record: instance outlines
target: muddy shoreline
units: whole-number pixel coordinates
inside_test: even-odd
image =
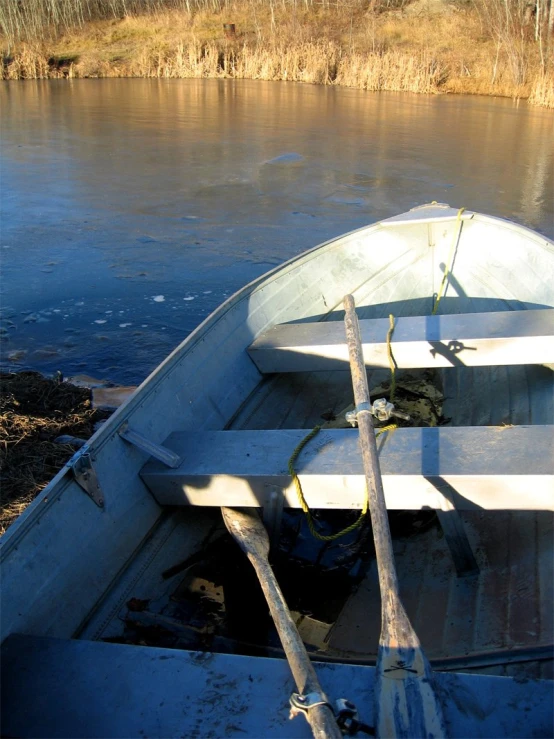
[[[0,536],[48,484],[79,448],[111,414],[112,410],[93,407],[93,392],[91,388],[77,386],[63,380],[60,375],[48,378],[35,371],[24,371],[17,373],[0,372]]]

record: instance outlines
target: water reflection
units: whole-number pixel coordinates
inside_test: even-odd
[[[11,353],[14,366],[28,365],[50,371],[59,368],[70,374],[82,368],[120,382],[137,382],[224,297],[270,267],[330,237],[434,199],[514,219],[550,235],[554,235],[552,113],[499,99],[370,93],[297,84],[211,80],[74,80],[68,81],[4,83],[0,90],[2,109],[2,173],[3,359]]]

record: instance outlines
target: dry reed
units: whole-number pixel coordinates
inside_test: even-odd
[[[12,57],[4,60],[3,71],[2,78],[10,80],[23,79],[44,79],[54,77],[55,75],[48,58],[39,44],[31,44],[23,43]]]
[[[529,97],[529,103],[549,108],[554,108],[554,72],[550,73],[544,73],[537,76],[532,83],[531,90]]]
[[[403,91],[419,93],[433,93],[439,91],[441,83],[446,75],[446,70],[437,60],[430,58],[425,54],[417,55],[410,55],[392,51],[364,55],[357,54],[345,59],[340,66],[336,80],[337,84],[352,87],[373,91],[385,90],[392,91]]]

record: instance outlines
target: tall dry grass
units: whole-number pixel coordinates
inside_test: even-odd
[[[343,55],[337,45],[330,43],[307,42],[296,45],[275,44],[271,47],[259,46],[222,49],[213,43],[203,44],[197,42],[187,47],[180,43],[176,49],[144,49],[136,60],[132,63],[130,71],[133,76],[174,78],[223,77],[241,79],[278,80],[353,87],[374,91],[381,90],[437,93],[444,72],[439,63],[423,55],[418,57],[391,51],[382,53]]]
[[[57,77],[134,77],[157,78],[227,78],[289,81],[352,87],[374,91],[382,90],[432,93],[440,91],[440,83],[446,72],[439,62],[425,55],[413,56],[392,51],[379,53],[343,55],[339,47],[329,43],[308,42],[294,46],[277,44],[270,48],[259,45],[234,48],[222,48],[213,42],[203,43],[196,41],[187,45],[180,43],[173,48],[154,44],[145,46],[128,62],[116,61],[109,65],[97,59],[87,59],[62,65],[57,60],[53,69],[45,52],[35,46],[25,45],[17,56],[5,66],[4,79],[23,79]]]
[[[485,94],[529,99],[534,104],[553,108],[551,71],[546,69],[538,47],[531,39],[519,38],[519,56],[515,57],[513,47],[485,33],[482,14],[473,9],[461,9],[433,0],[440,13],[427,13],[430,0],[414,0],[402,10],[386,12],[363,9],[357,0],[345,0],[345,7],[303,4],[292,0],[279,0],[279,6],[257,0],[237,1],[222,11],[198,8],[193,12],[173,10],[88,23],[85,27],[39,42],[21,42],[5,56],[1,74],[4,79],[47,77],[165,77],[169,78],[206,77],[293,81],[319,84],[340,85],[369,90]],[[223,23],[235,22],[237,35],[228,39],[223,32]]]
[[[538,74],[537,76],[533,81],[529,98],[529,103],[549,108],[554,108],[554,72],[549,73]]]
[[[392,91],[404,91],[418,93],[435,93],[440,91],[441,84],[447,76],[447,70],[441,62],[429,54],[423,53],[415,55],[396,51],[387,51],[380,53],[354,54],[344,59],[340,66],[337,75],[336,84],[373,91],[387,90]]]
[[[48,58],[40,44],[27,44],[23,43],[19,48],[12,58],[5,58],[2,70],[2,78],[10,80],[23,79],[45,79],[54,76]]]

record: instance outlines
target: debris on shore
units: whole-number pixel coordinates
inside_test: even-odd
[[[13,522],[72,456],[83,440],[87,440],[95,431],[95,425],[111,415],[110,411],[94,408],[92,402],[92,390],[87,387],[78,387],[66,381],[60,376],[49,379],[34,371],[24,371],[17,373],[0,373],[0,535]]]

